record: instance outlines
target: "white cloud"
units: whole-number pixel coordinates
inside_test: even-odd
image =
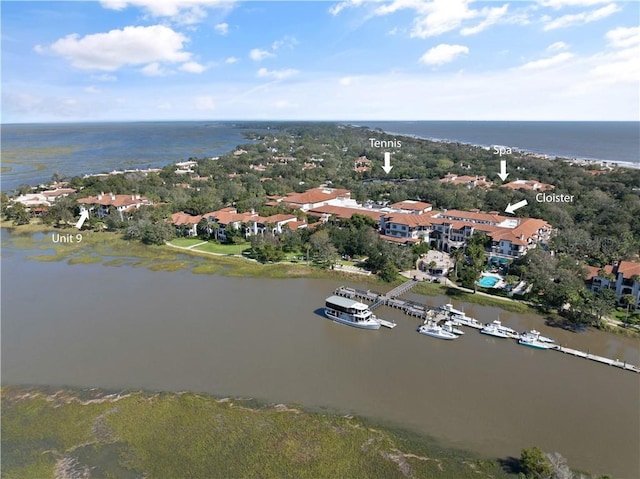
[[[339,79],[339,81],[340,85],[345,86],[349,86],[354,83],[354,79],[355,78],[351,77],[346,76],[348,77],[343,77]]]
[[[520,68],[526,70],[536,70],[545,69],[562,64],[575,56],[571,53],[566,52],[564,53],[560,53],[552,57],[542,59],[529,62],[521,66]]]
[[[617,5],[612,3],[610,4],[598,9],[576,14],[569,14],[558,17],[554,19],[548,18],[544,28],[545,31],[590,23],[596,21],[600,20],[620,11],[620,7]]]
[[[295,75],[299,73],[299,71],[295,69],[271,70],[264,68],[260,68],[257,73],[258,78],[269,78],[277,80],[282,80],[290,77]]]
[[[97,88],[94,86],[88,86],[83,89],[84,92],[94,94],[101,93],[101,90]]]
[[[153,62],[140,69],[140,72],[147,76],[163,76],[169,73],[166,69],[162,68],[158,62]]]
[[[355,7],[362,5],[366,0],[348,0],[341,2],[334,5],[329,9],[330,14],[335,16],[339,14],[339,13],[346,8]]]
[[[610,84],[615,83],[619,84],[626,83],[637,86],[640,82],[640,59],[638,52],[640,49],[640,27],[620,27],[609,31],[605,34],[605,38],[608,42],[610,49],[598,55],[598,62],[590,71],[590,76],[594,81],[605,84]]]
[[[239,60],[239,59],[235,57],[232,56],[225,59],[225,61],[226,64],[234,64],[240,61]]]
[[[117,81],[117,77],[114,75],[108,74],[104,73],[106,74],[91,75],[91,78],[98,81],[107,82],[113,82]]]
[[[121,30],[112,30],[106,33],[91,34],[81,37],[77,34],[70,34],[58,40],[49,46],[47,50],[68,60],[75,68],[90,70],[115,71],[127,65],[139,65],[157,62],[164,62],[171,63],[189,61],[191,54],[183,50],[184,44],[188,41],[186,37],[168,27],[162,25],[146,26],[128,26]]]
[[[296,38],[291,36],[286,36],[282,38],[282,39],[274,41],[272,44],[272,50],[275,51],[281,48],[285,47],[290,49],[294,47],[294,46],[298,44],[298,42]]]
[[[216,7],[225,8],[229,8],[230,0],[100,0],[101,5],[105,8],[115,10],[122,10],[130,6],[139,8],[147,12],[150,16],[168,18],[175,22],[185,24],[193,24],[201,22],[207,15],[206,8]]]
[[[640,27],[631,27],[627,28],[623,27],[619,27],[606,33],[605,37],[612,46],[621,48],[634,47],[638,47],[640,44]]]
[[[463,21],[477,17],[479,12],[469,9],[468,0],[435,0],[431,3],[424,3],[420,5],[419,11],[422,15],[415,19],[411,33],[411,37],[422,38],[422,39],[443,34],[459,27]],[[404,0],[395,0],[395,3],[400,2],[404,3]]]
[[[204,96],[199,96],[194,99],[194,106],[197,110],[204,111],[210,111],[216,109],[216,103],[214,98],[210,95],[202,95]]]
[[[228,34],[229,30],[229,25],[226,23],[219,23],[214,26],[214,30],[219,34],[224,36]]]
[[[199,63],[192,61],[184,63],[180,66],[180,70],[190,73],[201,73],[205,71],[206,67],[203,65]]]
[[[483,9],[483,12],[486,16],[484,20],[477,25],[473,27],[464,28],[459,32],[463,35],[472,35],[483,31],[497,22],[506,15],[509,6],[510,5],[506,4],[501,7],[492,8],[488,9]]]
[[[545,7],[550,7],[554,9],[559,9],[565,7],[586,7],[604,3],[608,3],[612,0],[542,0],[538,3]]]
[[[254,61],[261,61],[267,58],[273,57],[276,56],[272,53],[268,51],[257,48],[253,49],[249,52],[249,57]]]
[[[569,49],[570,47],[567,43],[560,41],[558,41],[548,46],[546,50],[550,52],[560,51]]]
[[[419,60],[422,63],[436,66],[448,63],[454,60],[458,56],[462,54],[468,54],[469,48],[465,46],[461,45],[440,44],[427,51]]]

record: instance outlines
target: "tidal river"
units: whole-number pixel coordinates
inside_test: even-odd
[[[333,323],[317,313],[339,281],[296,279],[237,279],[180,272],[154,272],[141,268],[26,261],[24,252],[2,249],[2,380],[4,384],[40,384],[91,387],[202,391],[214,394],[252,397],[271,402],[296,402],[308,407],[361,415],[433,436],[445,445],[468,449],[489,457],[518,456],[521,448],[536,445],[546,451],[562,453],[573,467],[630,479],[640,477],[640,375],[550,351],[539,351],[517,345],[515,341],[489,338],[471,330],[457,341],[442,341],[417,334],[418,321],[383,306],[376,313],[399,324],[394,330],[364,331]],[[576,334],[545,326],[541,318],[461,303],[454,304],[484,322],[499,319],[518,330],[534,328],[568,346],[639,364],[638,341],[595,332]],[[446,297],[426,298],[412,295],[433,305],[448,302]]]

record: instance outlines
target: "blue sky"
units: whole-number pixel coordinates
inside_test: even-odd
[[[211,0],[106,0],[60,2],[2,1],[2,122],[237,119],[346,120],[640,120],[640,3],[635,1],[579,0],[498,1],[438,0],[255,1],[247,2]]]

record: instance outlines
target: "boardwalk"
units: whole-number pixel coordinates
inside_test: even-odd
[[[397,299],[397,297],[411,290],[419,281],[411,279],[390,291],[385,294],[382,294],[368,290],[360,290],[343,286],[336,289],[335,294],[340,296],[367,301],[372,303],[369,309],[372,311],[383,305],[403,310],[406,314],[423,318],[427,310],[425,306],[419,303],[407,300]]]

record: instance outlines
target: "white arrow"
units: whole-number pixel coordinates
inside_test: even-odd
[[[515,210],[516,210],[527,205],[528,203],[526,199],[523,200],[512,205],[509,203],[505,210],[507,213],[514,214]]]
[[[385,152],[384,155],[384,166],[382,167],[386,174],[388,174],[391,170],[394,167],[390,165],[390,154],[389,152]]]
[[[505,181],[509,173],[506,172],[506,160],[500,160],[500,166],[501,170],[499,174],[498,175],[502,181]]]
[[[80,217],[78,221],[75,226],[77,229],[81,229],[82,226],[86,219],[88,219],[88,212],[87,210],[83,210],[80,215]]]

